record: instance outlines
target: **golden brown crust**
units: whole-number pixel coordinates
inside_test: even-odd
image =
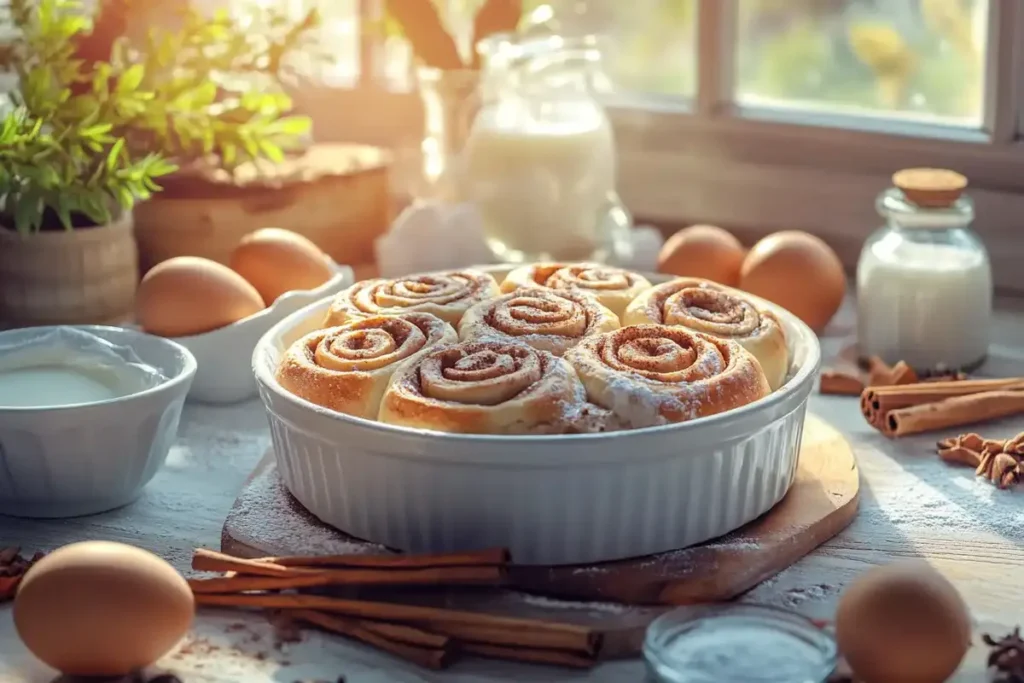
[[[376,316],[353,321],[341,326],[315,331],[298,340],[285,352],[277,371],[277,381],[288,391],[320,406],[343,413],[374,420],[379,412],[380,402],[391,376],[403,363],[412,361],[438,345],[456,342],[457,336],[451,325],[432,315],[424,313],[408,313],[400,316]]]
[[[574,290],[558,291],[533,287],[520,289],[474,306],[467,311],[458,328],[460,340],[492,339],[501,341],[525,343],[534,348],[560,356],[584,338],[616,329],[620,326],[618,318],[589,294]]]
[[[566,422],[579,414],[583,403],[583,389],[572,367],[562,359],[523,344],[494,341],[476,341],[438,347],[397,371],[383,398],[379,418],[381,422],[410,427],[457,433],[502,434],[556,433],[568,431]]]
[[[408,312],[422,312],[432,314],[456,327],[463,315],[471,306],[499,295],[498,283],[489,273],[468,269],[465,270],[437,272],[391,279],[375,279],[358,282],[336,296],[329,310],[324,323],[325,327],[336,326],[353,319],[377,315],[396,315]]]
[[[637,273],[616,267],[590,263],[556,263],[552,262],[523,266],[510,272],[502,284],[502,292],[510,292],[523,287],[541,287],[558,290],[578,290],[591,294],[603,305],[617,315],[621,316],[629,302],[652,285],[649,281]]]
[[[625,425],[635,428],[680,422],[724,412],[750,403],[768,395],[770,389],[757,360],[736,342],[690,331],[681,327],[658,325],[635,325],[586,339],[566,354],[566,358],[576,370],[585,387],[590,401],[610,411]]]
[[[652,324],[677,325],[695,331],[736,341],[758,359],[773,392],[783,384],[789,368],[789,357],[785,333],[777,318],[770,312],[754,304],[742,291],[699,278],[679,278],[655,286],[641,294],[628,306],[623,318],[623,325]]]

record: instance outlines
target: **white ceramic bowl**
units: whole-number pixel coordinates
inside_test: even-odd
[[[351,285],[354,278],[351,267],[334,265],[335,275],[327,282],[313,290],[287,292],[263,311],[228,326],[203,334],[173,339],[192,351],[198,363],[198,370],[188,398],[204,403],[219,404],[233,404],[253,398],[258,394],[252,371],[251,354],[260,338],[272,327],[290,314],[312,303],[333,295]]]
[[[82,326],[78,328],[121,346],[130,347],[141,360],[159,369],[169,380],[155,387],[129,396],[93,403],[49,408],[0,408],[0,514],[27,517],[54,518],[92,514],[120,507],[134,500],[162,466],[175,439],[183,404],[196,370],[196,361],[190,352],[178,343],[130,329],[98,326]],[[0,333],[0,342],[12,344],[48,329],[37,327]]]
[[[295,396],[278,385],[273,374],[283,351],[299,336],[317,327],[331,301],[325,300],[296,312],[272,328],[258,344],[253,357],[254,370],[268,414],[276,457],[284,482],[297,500],[323,521],[353,535],[409,552],[444,552],[497,546],[508,547],[517,563],[550,565],[588,563],[640,556],[687,547],[727,533],[760,516],[783,498],[794,480],[807,402],[820,364],[820,348],[815,334],[792,314],[768,302],[761,303],[777,314],[787,333],[793,360],[789,380],[770,396],[736,410],[679,424],[604,434],[560,436],[494,436],[458,435],[396,427],[332,412]]]

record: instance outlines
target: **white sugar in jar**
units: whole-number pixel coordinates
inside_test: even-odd
[[[981,364],[987,355],[991,323],[993,285],[988,254],[978,235],[969,227],[974,217],[973,202],[961,193],[967,180],[954,172],[935,169],[910,169],[894,175],[895,187],[880,194],[876,207],[888,223],[870,237],[863,248],[857,270],[858,350],[863,358],[878,356],[890,364],[903,360],[920,373],[938,373],[956,370],[970,370]]]

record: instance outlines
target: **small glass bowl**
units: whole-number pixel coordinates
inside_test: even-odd
[[[643,649],[650,681],[657,683],[822,683],[834,671],[837,661],[837,647],[833,638],[804,617],[781,609],[749,605],[707,605],[681,608],[662,615],[648,626]]]

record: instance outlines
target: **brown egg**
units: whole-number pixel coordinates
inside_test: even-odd
[[[277,228],[263,228],[244,237],[231,256],[230,266],[254,286],[268,306],[285,293],[290,291],[315,289],[333,276],[329,257],[310,240],[293,232]]]
[[[863,574],[845,591],[838,606],[835,624],[838,647],[858,679],[866,683],[943,683],[957,669],[969,646],[971,627],[967,608],[957,591],[945,578],[923,561],[907,561],[876,568]]]
[[[136,296],[136,320],[145,331],[162,336],[177,337],[200,334],[232,324],[264,309],[264,303],[256,289],[240,275],[224,265],[199,257],[176,257],[160,263],[147,273],[140,284]]]
[[[799,231],[783,231],[768,236],[758,242],[749,252],[743,262],[740,274],[739,288],[775,303],[795,314],[816,331],[822,331],[842,304],[846,288],[846,279],[842,264],[835,252],[823,241],[814,235]]]
[[[80,676],[121,676],[150,665],[173,648],[189,629],[194,615],[194,599],[187,583],[168,563],[145,550],[117,543],[93,541],[68,545],[48,555],[32,567],[19,585],[13,610],[15,627],[22,641],[36,657],[64,674]]]
[[[724,229],[710,225],[695,225],[680,230],[670,237],[661,248],[658,259],[658,271],[679,276],[704,278],[729,286],[736,286],[739,281],[740,271],[746,251],[738,239]]]

